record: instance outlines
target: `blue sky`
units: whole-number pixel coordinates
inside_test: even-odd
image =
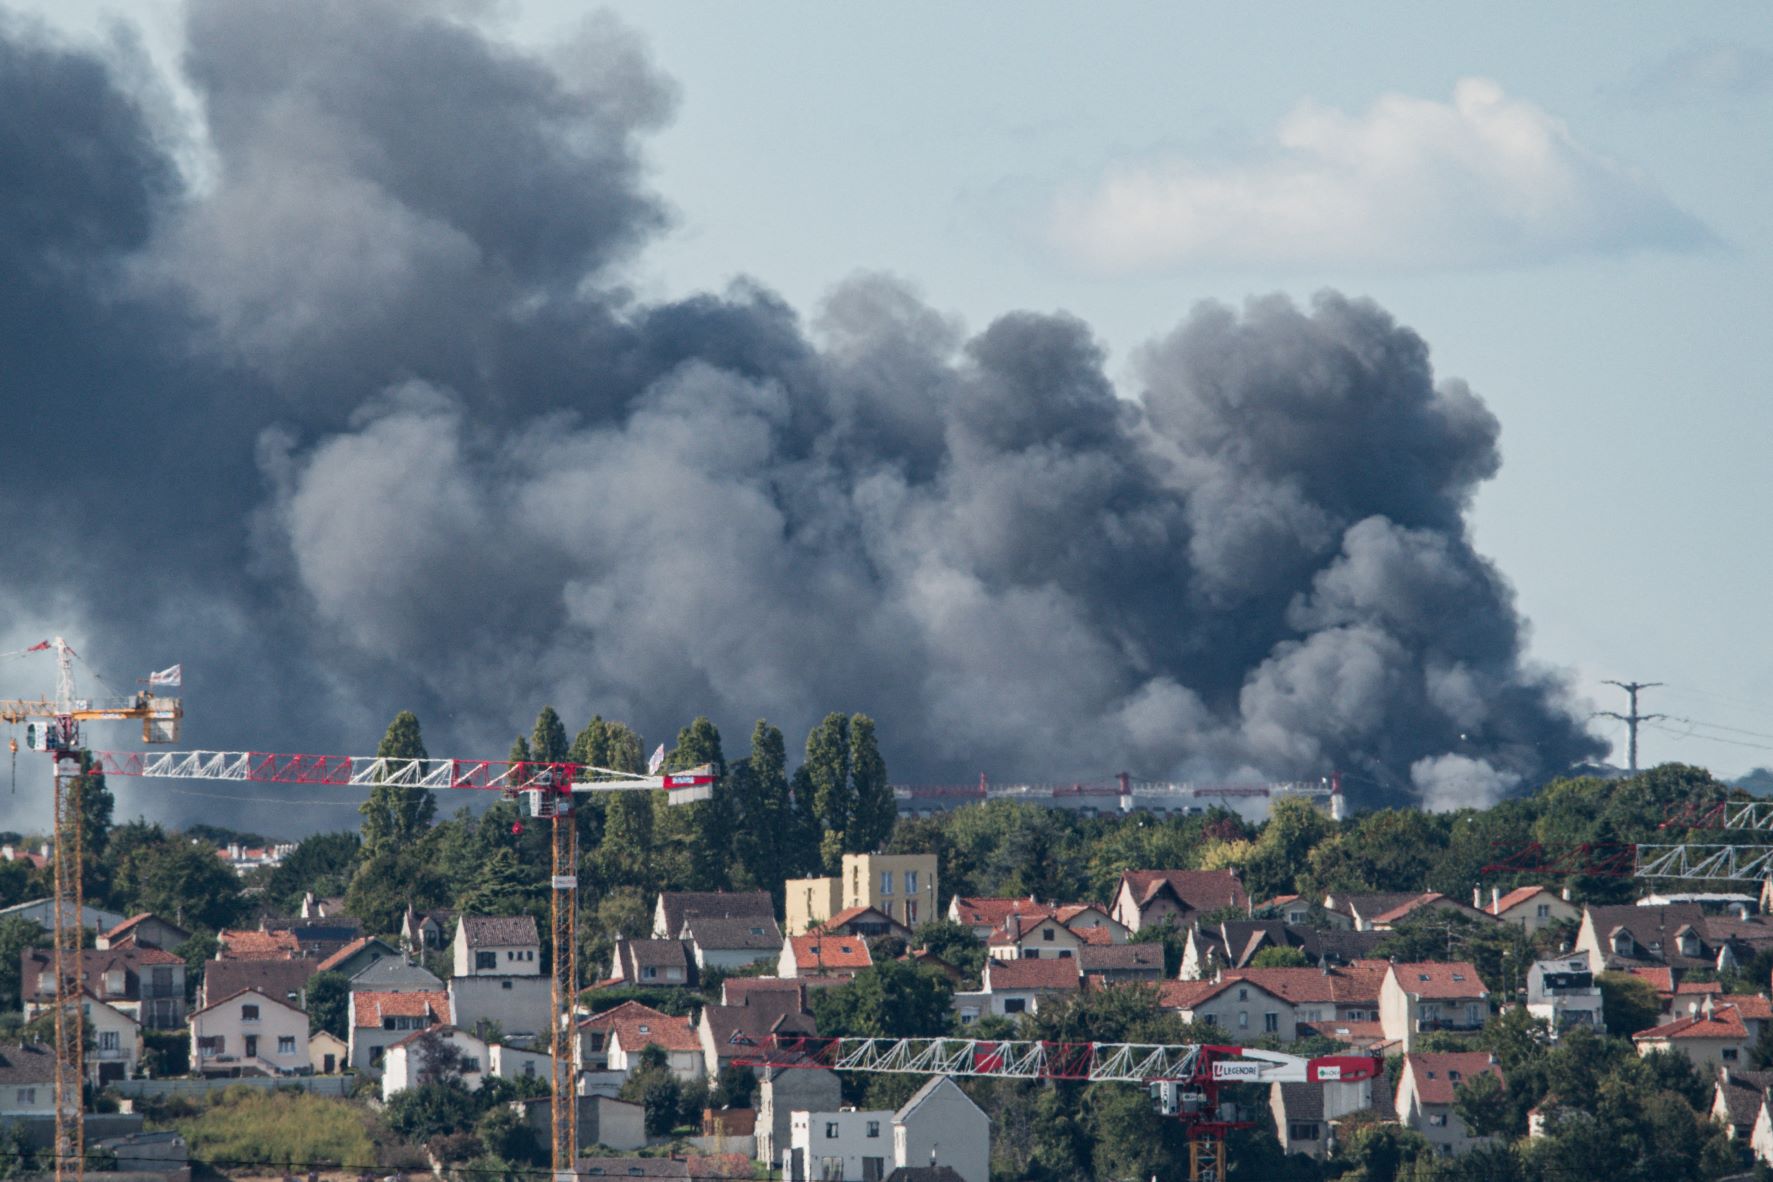
[[[1773,480],[1761,454],[1773,424],[1769,400],[1773,162],[1773,28],[1764,5],[1311,4],[729,5],[625,2],[611,6],[680,86],[676,117],[650,142],[655,184],[674,208],[675,223],[627,277],[642,296],[677,295],[752,275],[812,317],[830,286],[858,271],[890,271],[976,330],[1007,309],[1068,310],[1090,323],[1111,351],[1111,369],[1132,396],[1130,356],[1201,300],[1334,288],[1372,297],[1430,342],[1439,374],[1467,381],[1502,420],[1504,467],[1474,506],[1476,540],[1515,584],[1539,660],[1571,670],[1596,710],[1625,708],[1603,678],[1667,681],[1644,706],[1687,720],[1644,733],[1644,760],[1687,759],[1730,773],[1773,761],[1773,683],[1762,523]],[[469,9],[514,38],[567,53],[582,5],[528,0]],[[161,62],[176,53],[177,7],[157,0],[126,9]],[[89,30],[106,9],[55,4],[42,12]]]

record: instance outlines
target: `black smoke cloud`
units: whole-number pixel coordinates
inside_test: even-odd
[[[1197,308],[1138,357],[1138,398],[1118,397],[1088,326],[1068,316],[1012,311],[972,336],[892,279],[867,275],[842,284],[809,322],[757,284],[662,304],[633,300],[621,279],[669,211],[646,184],[640,141],[669,118],[675,91],[628,32],[595,22],[549,62],[517,52],[443,13],[405,4],[196,0],[183,70],[207,117],[207,138],[151,120],[116,53],[63,47],[16,23],[0,25],[1,482],[9,517],[0,649],[63,629],[106,671],[186,663],[190,746],[367,751],[396,709],[418,709],[434,752],[498,755],[545,700],[575,724],[598,710],[660,736],[706,712],[738,740],[761,714],[797,733],[834,707],[874,713],[899,777],[1036,777],[1357,773],[1365,783],[1438,806],[1496,795],[1600,750],[1568,712],[1560,679],[1529,666],[1508,585],[1467,539],[1468,502],[1498,465],[1497,422],[1461,383],[1435,381],[1424,342],[1371,303],[1326,292],[1305,309],[1279,298]],[[348,823],[349,813],[312,804],[279,812],[125,784],[124,810],[288,829]],[[176,167],[172,148],[204,143],[207,168]]]

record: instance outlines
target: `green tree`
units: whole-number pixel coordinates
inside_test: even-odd
[[[312,835],[301,841],[266,877],[263,884],[266,897],[283,909],[294,910],[308,891],[319,897],[343,895],[347,890],[361,850],[360,834],[348,831]]]
[[[671,850],[672,860],[682,868],[674,878],[684,889],[709,890],[725,887],[729,883],[728,870],[731,858],[734,811],[731,799],[731,787],[718,729],[705,717],[699,717],[679,732],[675,747],[667,754],[665,766],[669,770],[683,770],[707,764],[717,778],[710,800],[683,805],[671,805],[655,816],[656,841]]]
[[[862,970],[846,985],[816,990],[811,995],[812,1010],[820,1033],[828,1036],[894,1038],[942,1036],[947,1033],[953,1018],[952,1001],[953,989],[947,978],[934,970],[914,966],[906,962],[890,960]]]
[[[618,1095],[621,1099],[642,1104],[644,1111],[644,1128],[648,1136],[667,1136],[681,1123],[690,1110],[684,1085],[669,1069],[665,1053],[656,1046],[648,1045],[640,1052],[638,1065],[632,1068]]]
[[[1602,995],[1604,1021],[1609,1034],[1628,1036],[1659,1024],[1661,1010],[1660,1001],[1653,987],[1647,982],[1633,974],[1618,972],[1602,972],[1597,979]]]
[[[827,875],[840,871],[842,853],[851,851],[849,833],[856,811],[855,789],[851,777],[849,719],[840,713],[830,713],[810,732],[806,742],[805,761],[802,768],[812,799],[812,812],[820,827],[820,861]]]
[[[886,765],[878,748],[875,723],[868,715],[857,713],[850,717],[851,774],[856,809],[852,820],[851,852],[872,852],[883,848],[891,837],[897,815],[897,804],[889,784]]]
[[[616,792],[607,806],[603,841],[593,860],[598,872],[607,883],[650,889],[656,881],[653,793]],[[642,740],[638,734],[620,722],[607,722],[604,727],[607,767],[616,772],[638,773],[644,770],[645,762]]]
[[[1308,967],[1310,962],[1303,952],[1298,948],[1289,946],[1283,947],[1266,947],[1257,952],[1250,962],[1253,968],[1265,968]]]
[[[247,909],[241,881],[207,843],[195,843],[177,835],[150,844],[134,847],[116,871],[119,893],[131,911],[150,911],[170,918],[183,926],[217,930],[234,924]]]
[[[362,843],[367,856],[379,855],[385,848],[405,846],[417,840],[429,827],[435,815],[436,803],[434,794],[429,790],[378,782],[359,809],[363,816]],[[392,721],[378,747],[377,757],[391,759],[426,759],[428,755],[422,740],[419,719],[410,711],[402,711]]]
[[[507,845],[492,850],[484,859],[472,881],[468,883],[456,899],[456,909],[464,913],[483,915],[509,915],[530,910],[541,885],[533,873],[527,873],[518,860],[516,852]]]
[[[970,980],[978,981],[986,955],[986,946],[974,934],[971,928],[948,919],[942,918],[926,922],[916,929],[911,943],[914,948],[923,948],[960,971]]]
[[[345,910],[363,921],[367,932],[389,934],[398,931],[407,906],[422,909],[445,906],[450,898],[445,882],[437,869],[437,846],[435,841],[425,841],[412,846],[387,846],[365,857],[355,873],[345,899]]]
[[[753,729],[749,756],[733,764],[729,772],[733,810],[734,856],[748,882],[771,891],[779,903],[784,881],[809,860],[797,846],[783,732],[760,718]]]
[[[564,725],[552,706],[544,706],[539,713],[535,722],[530,740],[531,758],[538,762],[549,763],[561,763],[569,760],[570,746]]]
[[[1455,1113],[1473,1135],[1486,1136],[1503,1134],[1509,1131],[1510,1108],[1503,1084],[1495,1075],[1485,1071],[1457,1085],[1455,1096]]]
[[[328,1032],[342,1039],[348,1037],[349,1027],[348,1019],[351,989],[349,979],[340,973],[328,971],[317,973],[311,977],[305,989],[306,1011],[314,1028]]]
[[[384,1107],[384,1115],[388,1125],[395,1132],[411,1140],[422,1141],[431,1137],[469,1131],[480,1116],[480,1109],[473,1094],[457,1078],[408,1088],[395,1094]]]
[[[40,925],[19,917],[0,918],[0,1012],[15,1012],[22,1008],[21,991],[22,954],[27,948],[47,945],[48,935]]]

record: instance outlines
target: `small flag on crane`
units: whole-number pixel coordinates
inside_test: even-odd
[[[647,769],[648,775],[657,775],[664,762],[665,758],[665,747],[662,742],[650,757]]]
[[[163,686],[177,688],[182,686],[182,663],[160,671],[151,673],[147,679],[147,683],[151,686]]]

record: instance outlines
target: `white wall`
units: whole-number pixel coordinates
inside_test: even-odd
[[[308,1046],[309,1030],[308,1014],[252,989],[191,1015],[191,1066],[193,1073],[220,1073],[239,1068],[251,1071],[261,1070],[264,1063],[293,1073],[309,1066]],[[223,1041],[220,1050],[202,1050],[204,1038],[219,1036]],[[255,1051],[248,1053],[247,1038],[257,1039]],[[256,1007],[257,1019],[246,1018],[249,1007]]]

